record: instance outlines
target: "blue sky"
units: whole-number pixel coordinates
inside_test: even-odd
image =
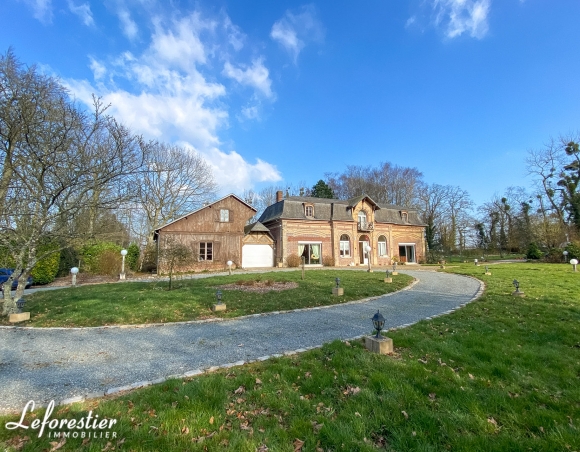
[[[36,65],[61,79],[81,102],[89,102],[93,92],[112,105],[111,113],[135,131],[147,137],[183,144],[200,152],[213,167],[223,193],[272,185],[313,185],[328,172],[342,172],[347,165],[375,165],[384,160],[419,169],[428,183],[457,185],[468,191],[478,205],[511,186],[532,187],[524,169],[527,150],[541,148],[550,138],[579,131],[580,2],[571,0],[416,0],[406,1],[369,0],[362,2],[336,0],[323,2],[202,0],[197,2],[149,0],[3,0],[0,17],[0,48],[4,53],[10,45],[22,62]]]

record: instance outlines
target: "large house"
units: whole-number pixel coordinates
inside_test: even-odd
[[[305,258],[306,265],[334,264],[336,266],[346,266],[367,265],[369,256],[373,265],[389,265],[394,261],[405,263],[419,263],[425,259],[425,225],[420,221],[417,210],[398,206],[379,204],[368,196],[363,195],[347,200],[330,199],[306,197],[283,197],[281,192],[277,192],[277,202],[268,207],[258,221],[269,230],[275,242],[275,258],[277,263],[285,264],[288,256],[295,254]],[[367,246],[371,248],[370,252],[365,251]]]
[[[193,253],[193,260],[177,270],[184,271],[226,268],[227,261],[232,261],[235,267],[251,268],[262,267],[286,266],[288,257],[292,255],[305,258],[305,265],[314,266],[330,265],[341,266],[367,265],[369,257],[372,265],[390,265],[395,261],[407,263],[417,263],[423,261],[425,254],[424,226],[420,221],[416,210],[392,205],[380,205],[366,195],[347,200],[301,197],[283,197],[280,190],[275,203],[266,209],[257,222],[247,225],[248,221],[257,210],[235,195],[231,194],[192,212],[156,230],[155,237],[159,251],[176,242],[189,246]],[[162,257],[158,262],[158,273],[167,272],[167,263]],[[370,252],[365,251],[367,246],[371,248]]]

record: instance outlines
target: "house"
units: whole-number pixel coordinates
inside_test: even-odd
[[[306,265],[313,266],[331,265],[340,266],[368,265],[369,256],[372,265],[390,265],[395,261],[412,264],[423,261],[425,256],[425,227],[420,220],[416,210],[392,205],[382,205],[365,195],[346,200],[305,197],[283,197],[280,190],[274,203],[266,209],[257,222],[247,225],[248,221],[257,210],[235,195],[231,194],[192,212],[156,230],[154,235],[159,250],[175,242],[186,245],[193,251],[194,259],[189,265],[179,267],[178,271],[225,269],[227,261],[232,261],[235,266],[246,268],[285,266],[290,255],[304,256]],[[167,273],[167,265],[161,258],[158,262],[158,273]],[[366,251],[367,245],[371,247],[370,253]]]
[[[248,220],[257,213],[256,209],[251,206],[234,194],[230,194],[214,202],[208,204],[161,227],[154,232],[154,238],[157,243],[158,252],[176,242],[185,245],[193,251],[193,259],[189,264],[180,266],[176,271],[187,271],[221,269],[225,269],[228,261],[232,261],[236,266],[244,265],[248,267],[266,266],[273,267],[274,242],[268,230],[260,222],[246,227]],[[167,273],[167,263],[158,257],[157,268],[158,273]]]
[[[280,190],[275,203],[268,207],[260,217],[259,222],[268,229],[275,243],[275,258],[277,263],[284,265],[289,255],[304,256],[306,265],[327,265],[346,266],[367,265],[370,256],[372,265],[389,265],[394,261],[405,263],[417,263],[424,260],[426,251],[425,236],[425,225],[420,221],[417,210],[393,205],[379,204],[366,195],[347,200],[330,199],[306,197],[283,197]],[[370,254],[365,250],[366,246],[371,246]]]

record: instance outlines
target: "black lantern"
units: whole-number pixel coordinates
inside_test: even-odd
[[[387,268],[386,273],[386,278],[389,278],[390,276],[389,270]]]
[[[340,278],[336,277],[338,278],[335,278],[336,288],[338,289],[340,285]]]
[[[514,287],[516,288],[516,292],[519,292],[519,283],[518,281],[514,279],[513,282]]]
[[[377,330],[376,339],[380,338],[380,332],[383,328],[384,327],[385,319],[379,311],[378,309],[377,312],[371,319],[373,323],[374,328]]]
[[[26,302],[27,301],[23,298],[20,298],[20,299],[16,301],[16,304],[18,309],[18,313],[22,313],[22,311]]]
[[[222,292],[221,290],[217,290],[216,294],[217,304],[221,304],[222,298]]]

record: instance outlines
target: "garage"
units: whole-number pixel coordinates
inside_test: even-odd
[[[272,246],[265,244],[244,244],[242,248],[242,267],[245,268],[268,267],[273,267],[273,250]]]

